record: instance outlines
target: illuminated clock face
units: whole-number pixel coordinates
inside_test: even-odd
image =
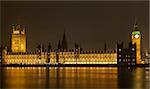
[[[137,34],[133,36],[136,38],[139,38],[139,34]]]

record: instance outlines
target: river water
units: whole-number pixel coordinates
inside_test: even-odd
[[[24,89],[28,88],[31,89],[40,88],[38,89],[49,88],[65,88],[69,89],[84,88],[106,89],[123,89],[121,88],[128,89],[126,88],[133,89],[148,89],[150,88],[149,84],[150,80],[150,71],[149,73],[150,68],[139,68],[141,67],[133,68],[128,68],[108,67],[62,67],[58,68],[50,67],[52,68],[40,67],[2,67],[4,68],[0,68],[1,72],[1,83],[0,87],[3,88],[7,88]]]

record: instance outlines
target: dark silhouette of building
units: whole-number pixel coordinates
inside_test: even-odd
[[[105,42],[104,47],[104,51],[106,54],[107,47]]]
[[[52,47],[50,43],[49,42],[47,53],[47,61],[49,64],[50,60],[50,52],[52,51]]]
[[[64,31],[62,42],[61,48],[62,47],[61,49],[67,49],[68,47],[67,46],[67,42],[65,33]]]
[[[59,39],[58,44],[58,48],[60,51],[61,47],[61,43]]]
[[[76,42],[74,45],[74,58],[77,65],[78,58],[79,60],[79,55],[81,51],[79,46]]]
[[[123,41],[121,44],[117,43],[117,64],[120,66],[135,66],[136,64],[136,44],[132,44],[132,42],[129,43],[129,47],[128,48],[124,48],[123,45]]]
[[[57,47],[58,51],[64,51],[68,49],[66,37],[65,32],[63,34],[63,38],[61,42],[59,39],[58,44],[58,49]]]
[[[0,64],[2,60],[2,47],[0,47]]]

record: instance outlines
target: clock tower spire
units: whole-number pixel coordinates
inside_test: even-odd
[[[136,64],[140,64],[141,62],[141,34],[139,28],[139,27],[136,21],[135,22],[131,36],[132,44],[136,44]]]

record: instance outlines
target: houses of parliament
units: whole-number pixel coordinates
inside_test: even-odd
[[[115,64],[129,66],[135,66],[133,65],[144,63],[141,58],[141,35],[140,30],[138,26],[139,25],[135,23],[132,31],[130,35],[131,37],[131,41],[129,42],[129,46],[128,48],[124,48],[123,43],[116,43],[116,49],[114,50],[108,50],[105,48],[104,50],[92,51],[83,50],[78,44],[77,45],[76,43],[73,49],[68,49],[67,44],[67,42],[65,32],[64,32],[62,41],[59,41],[58,44],[58,48],[55,50],[52,48],[50,44],[48,45],[47,50],[45,50],[43,45],[38,45],[36,50],[33,52],[27,52],[27,47],[26,40],[27,42],[26,35],[26,28],[21,25],[12,26],[11,31],[11,51],[8,51],[6,46],[1,52],[2,58],[2,64],[10,64],[29,65],[38,65],[49,64],[53,65],[58,64]]]

